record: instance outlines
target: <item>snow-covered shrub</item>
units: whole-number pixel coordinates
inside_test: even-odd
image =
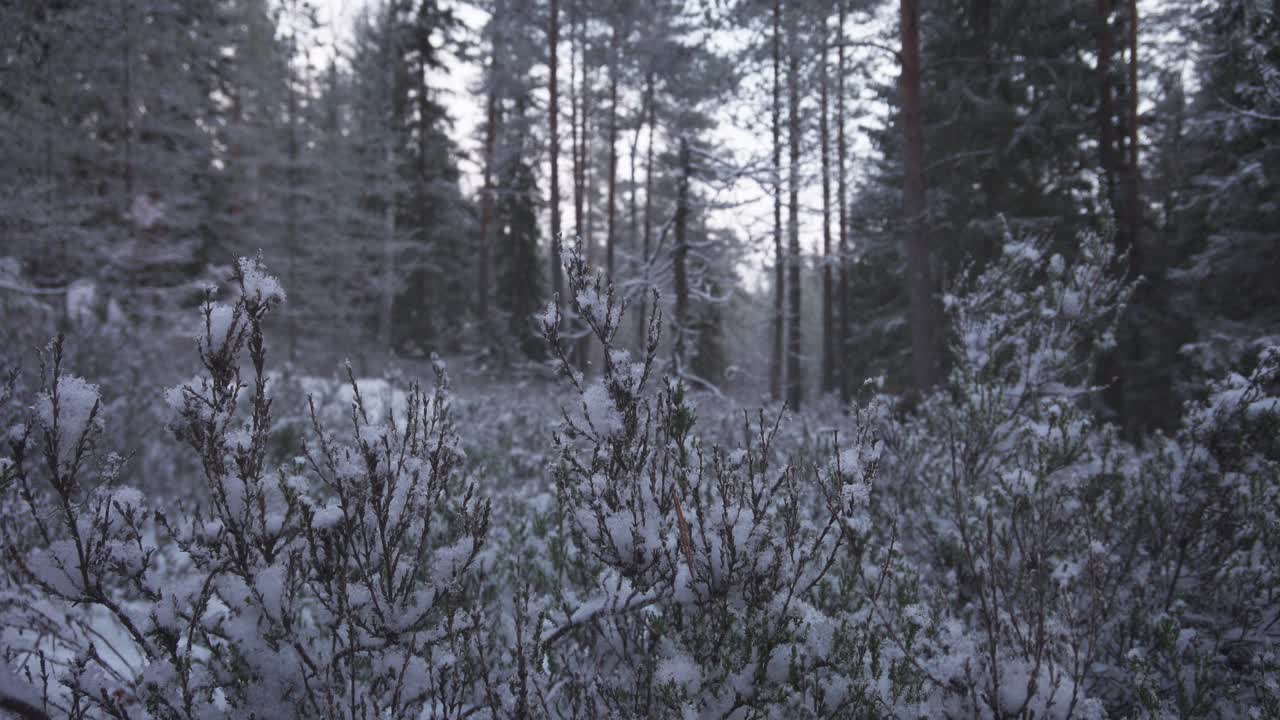
[[[1117,521],[1115,464],[1107,449],[1112,435],[1096,428],[1085,408],[1095,351],[1109,344],[1112,325],[1129,291],[1115,271],[1118,262],[1110,236],[1087,234],[1078,239],[1078,257],[1071,263],[1049,252],[1048,240],[1006,236],[1003,254],[980,274],[968,273],[945,300],[955,334],[949,383],[908,418],[885,429],[884,513],[898,518],[908,564],[902,573],[917,585],[903,600],[907,626],[888,631],[899,638],[920,632],[910,653],[940,693],[930,714],[996,717],[1095,717],[1103,711],[1089,686],[1103,631],[1115,612],[1114,588],[1124,577],[1117,566],[1124,549],[1112,547],[1109,527]]]
[[[557,522],[572,542],[560,544],[554,600],[543,612],[542,647],[550,677],[540,695],[550,715],[560,717],[850,717],[884,713],[897,688],[868,631],[866,600],[857,580],[868,522],[866,505],[880,447],[868,433],[856,435],[849,448],[823,466],[777,466],[770,446],[780,420],[742,417],[744,442],[734,450],[704,444],[695,431],[695,407],[680,382],[654,378],[660,318],[651,315],[643,357],[635,358],[615,344],[623,310],[611,288],[574,253],[566,265],[571,309],[586,321],[604,355],[600,377],[589,381],[573,368],[559,334],[561,310],[550,304],[543,318],[543,331],[573,394],[556,437]]]
[[[55,666],[42,680],[50,708],[71,717],[381,717],[454,716],[473,703],[471,669],[464,661],[472,633],[466,614],[468,580],[488,529],[489,506],[457,483],[456,471],[464,460],[450,422],[446,376],[439,370],[434,393],[411,388],[406,414],[370,417],[356,387],[350,414],[354,443],[340,443],[314,418],[314,443],[281,467],[266,462],[271,420],[262,321],[271,306],[285,299],[279,284],[254,261],[241,260],[234,275],[242,295],[233,306],[206,299],[198,348],[203,371],[191,382],[167,392],[176,435],[197,452],[208,488],[209,505],[171,516],[149,510],[138,491],[118,486],[121,458],[100,453],[96,443],[102,432],[97,388],[62,372],[62,342],[52,345],[52,364],[29,421],[10,430],[12,472],[20,504],[33,528],[5,523],[4,627],[25,629],[23,637],[5,637],[7,661],[25,668]],[[67,687],[63,694],[48,686],[55,677]],[[241,379],[246,350],[250,380]]]
[[[1214,384],[1207,400],[1189,406],[1180,432],[1140,449],[1128,445],[1089,412],[1094,355],[1111,344],[1111,328],[1128,294],[1109,233],[1084,235],[1071,262],[1051,253],[1046,240],[1006,236],[1003,254],[984,273],[964,277],[946,301],[955,333],[949,382],[905,419],[886,418],[879,431],[886,444],[874,508],[878,529],[897,519],[903,554],[888,570],[902,592],[890,593],[882,631],[929,680],[929,716],[1029,717],[1268,717],[1277,715],[1277,619],[1280,615],[1277,530],[1280,525],[1280,406],[1276,351],[1263,352],[1255,371]]]
[[[4,502],[0,503],[0,524],[6,581],[0,591],[0,626],[4,631],[4,662],[24,667],[27,683],[43,685],[42,703],[47,700],[52,680],[65,679],[84,688],[63,707],[69,715],[84,714],[83,705],[100,697],[104,703],[116,702],[114,683],[122,679],[112,660],[128,664],[136,655],[119,647],[119,634],[99,631],[91,606],[125,618],[117,627],[138,630],[127,613],[127,597],[138,592],[142,572],[152,565],[152,550],[142,545],[143,526],[150,517],[136,490],[118,485],[121,458],[101,452],[97,444],[103,432],[98,388],[77,377],[63,374],[63,346],[61,337],[46,347],[40,374],[43,388],[20,419],[7,418]],[[68,601],[62,607],[51,597]]]
[[[1247,375],[1233,373],[1211,384],[1208,398],[1187,405],[1180,431],[1171,438],[1158,438],[1133,473],[1131,510],[1125,528],[1126,570],[1133,577],[1119,601],[1127,614],[1116,622],[1109,643],[1113,693],[1120,704],[1154,717],[1280,717],[1280,495],[1280,347],[1263,350],[1254,369]]]
[[[616,343],[624,307],[577,253],[569,254],[565,316],[582,317],[598,350],[601,371],[590,380],[574,368],[555,303],[544,312],[543,331],[568,398],[555,425],[504,398],[474,405],[477,462],[467,463],[442,363],[433,390],[349,382],[344,389],[296,377],[297,394],[310,396],[304,445],[291,445],[272,407],[283,375],[268,372],[261,320],[284,292],[254,261],[241,261],[234,305],[206,297],[197,347],[202,369],[191,381],[166,393],[172,428],[194,454],[206,487],[195,505],[157,511],[123,481],[132,461],[108,452],[109,425],[98,387],[68,372],[61,339],[45,351],[39,391],[21,406],[12,399],[16,373],[0,386],[0,415],[9,452],[0,462],[0,701],[60,717],[907,718],[1280,717],[1280,660],[1280,349],[1263,352],[1254,368],[1214,383],[1206,399],[1188,405],[1181,430],[1134,448],[1091,414],[1093,363],[1129,294],[1110,236],[1082,236],[1071,260],[1053,254],[1046,240],[1005,236],[1005,252],[985,270],[964,276],[945,300],[955,331],[949,382],[907,413],[875,394],[844,416],[793,419],[748,411],[712,418],[679,381],[661,377],[656,313],[638,358]]]

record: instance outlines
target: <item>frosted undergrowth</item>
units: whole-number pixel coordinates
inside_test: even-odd
[[[824,442],[809,442],[783,419],[757,411],[711,418],[659,356],[661,317],[648,316],[644,347],[636,356],[615,345],[626,307],[576,253],[569,256],[565,308],[550,303],[540,319],[565,395],[555,426],[506,399],[475,406],[480,441],[464,447],[442,363],[432,389],[353,379],[344,384],[268,372],[262,318],[285,294],[254,260],[236,265],[237,299],[221,305],[211,292],[200,312],[199,373],[163,394],[175,436],[198,458],[207,497],[158,510],[126,483],[127,461],[100,445],[106,424],[97,387],[64,371],[62,342],[49,346],[41,388],[25,405],[0,396],[9,451],[0,464],[0,523],[5,561],[0,616],[7,696],[60,717],[610,717],[1070,717],[1268,717],[1280,714],[1277,686],[1278,559],[1280,351],[1268,350],[1187,408],[1182,428],[1142,449],[1129,446],[1088,410],[1096,359],[1128,294],[1108,235],[1083,236],[1073,258],[1054,253],[1044,239],[1010,237],[995,264],[960,278],[946,303],[954,332],[949,382],[908,413],[891,397],[876,394],[828,423]],[[567,316],[583,322],[599,350],[599,375],[583,377],[560,330]],[[269,455],[282,436],[270,387],[311,398],[289,418],[304,440]]]

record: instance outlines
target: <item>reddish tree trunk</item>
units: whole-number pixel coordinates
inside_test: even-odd
[[[926,204],[923,168],[923,140],[921,94],[921,65],[918,0],[901,0],[901,125],[903,133],[904,181],[903,204],[907,251],[913,378],[916,391],[923,395],[938,382],[939,370],[939,342],[931,264],[931,248],[926,234],[925,219]]]
[[[549,60],[549,109],[550,202],[551,218],[550,269],[552,289],[557,304],[562,303],[563,283],[561,252],[562,237],[560,209],[559,169],[558,102],[558,58],[559,24],[558,0],[550,0],[548,38]]]
[[[823,24],[819,67],[820,97],[820,150],[822,174],[822,227],[823,237],[822,260],[822,306],[821,311],[822,333],[822,351],[821,384],[823,392],[831,392],[835,387],[835,371],[833,305],[833,268],[831,218],[831,208],[829,104],[828,37],[826,24],[830,19],[823,17]]]
[[[783,343],[783,323],[785,280],[785,261],[782,238],[781,128],[781,0],[774,0],[772,51],[773,73],[772,109],[773,156],[774,214],[774,303],[772,323],[772,343],[770,363],[770,394],[775,401],[782,398]]]
[[[578,70],[583,61],[580,57],[579,10],[578,0],[573,0],[571,4],[571,73],[570,84],[572,163],[574,206],[574,234],[580,242],[584,231],[583,220],[583,170],[584,160],[581,154],[579,129],[582,115],[578,86]]]
[[[787,270],[788,311],[787,324],[787,368],[786,372],[787,402],[794,409],[799,409],[803,398],[803,380],[801,370],[801,349],[802,345],[799,228],[799,171],[801,132],[799,116],[799,45],[797,35],[797,13],[793,11],[789,14],[788,83],[789,203]]]
[[[680,141],[679,158],[680,168],[674,224],[673,270],[674,282],[674,319],[673,358],[674,372],[678,377],[683,371],[685,362],[689,296],[687,276],[688,232],[690,159],[687,139],[682,137]]]
[[[638,336],[644,343],[647,329],[646,308],[649,290],[649,273],[652,232],[654,164],[654,148],[656,121],[656,100],[654,94],[654,74],[651,69],[646,75],[646,93],[648,132],[648,139],[646,151],[646,174],[642,260],[643,283],[638,314]]]
[[[609,145],[609,166],[607,184],[607,223],[606,252],[606,276],[611,283],[614,278],[616,234],[616,185],[618,160],[617,143],[618,66],[619,42],[616,26],[612,30],[610,45],[610,65],[609,69],[610,101],[608,141]]]
[[[573,112],[573,160],[575,229],[576,242],[589,260],[591,252],[591,236],[588,217],[589,209],[586,205],[587,187],[587,116],[588,112],[586,59],[583,32],[584,21],[581,13],[580,0],[572,0],[571,15],[573,71],[570,83],[571,93],[571,108]],[[573,353],[579,369],[585,372],[588,367],[590,347],[585,333],[581,340],[575,344]],[[578,330],[583,329],[579,321]],[[578,78],[579,68],[582,74]]]
[[[639,143],[644,127],[646,109],[643,104],[647,101],[647,93],[642,100],[642,105],[635,124],[630,150],[629,161],[630,179],[629,202],[629,244],[633,252],[638,251],[640,247],[639,224],[639,208],[638,201],[639,189],[637,179],[637,174]],[[644,289],[639,294],[639,316],[643,323],[644,311]],[[644,333],[642,327],[637,339],[637,346],[642,352],[644,344]]]
[[[482,332],[488,332],[489,250],[491,246],[491,233],[495,208],[495,183],[496,143],[499,121],[499,76],[501,69],[499,58],[501,36],[496,24],[501,21],[502,2],[498,2],[495,7],[494,23],[486,111],[486,126],[484,146],[484,162],[481,203],[481,217],[479,241],[479,258],[477,264],[477,314]]]
[[[839,278],[838,286],[837,341],[836,346],[840,359],[837,366],[842,401],[849,401],[852,393],[852,379],[844,366],[844,359],[848,353],[850,323],[849,310],[849,277],[848,268],[849,220],[846,203],[847,197],[846,159],[848,154],[845,126],[845,37],[844,33],[847,14],[847,0],[839,0],[839,7],[837,37],[838,49],[836,92],[837,172],[838,244]]]
[[[1129,272],[1132,279],[1140,274],[1141,263],[1139,238],[1142,218],[1140,191],[1141,178],[1139,162],[1139,96],[1138,73],[1138,28],[1139,18],[1136,0],[1129,0],[1129,18],[1128,115],[1128,131],[1129,135],[1127,171],[1126,206],[1129,259]]]

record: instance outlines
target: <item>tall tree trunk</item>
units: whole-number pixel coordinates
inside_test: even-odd
[[[578,80],[578,71],[583,60],[580,56],[579,12],[579,0],[572,0],[570,24],[571,30],[571,71],[570,84],[572,163],[574,206],[574,235],[580,242],[584,231],[583,220],[583,159],[580,152],[579,126],[581,113]]]
[[[131,210],[134,192],[133,143],[132,110],[134,103],[132,96],[132,37],[130,21],[130,0],[122,0],[120,7],[121,11],[121,39],[123,44],[121,49],[122,77],[121,111],[123,155],[122,164],[123,198],[121,209],[122,214],[128,214]]]
[[[589,134],[591,127],[591,101],[590,66],[587,61],[586,28],[587,24],[585,18],[579,15],[579,31],[581,62],[581,85],[579,94],[580,104],[580,130],[579,134],[580,146],[580,171],[582,175],[582,194],[584,207],[583,216],[584,228],[583,241],[585,256],[590,261],[594,254],[593,182],[591,150],[592,146]]]
[[[822,227],[823,237],[822,260],[822,306],[821,311],[822,333],[822,351],[821,384],[823,392],[832,392],[835,388],[835,370],[833,296],[833,268],[831,218],[831,202],[829,106],[828,27],[829,17],[823,16],[822,21],[819,68],[820,100],[820,148],[822,180]]]
[[[803,393],[803,379],[801,369],[801,354],[802,346],[799,225],[799,201],[801,128],[799,114],[799,80],[800,65],[798,31],[797,26],[799,13],[793,9],[788,16],[788,86],[789,190],[789,239],[787,257],[788,283],[787,352],[787,368],[786,373],[787,401],[791,408],[800,409]]]
[[[378,321],[378,342],[380,350],[391,353],[393,340],[392,335],[392,322],[395,292],[396,260],[394,249],[396,232],[396,207],[395,186],[396,182],[395,149],[392,141],[393,133],[389,133],[385,151],[385,167],[386,185],[383,201],[384,223],[383,229],[382,268],[381,294]]]
[[[585,159],[582,153],[582,134],[580,125],[584,112],[578,79],[579,69],[586,63],[582,53],[580,20],[581,16],[580,0],[570,0],[570,80],[569,84],[571,112],[571,145],[574,213],[574,234],[575,250],[581,250],[584,239],[584,175]],[[574,360],[580,368],[585,367],[584,344],[580,342],[574,345],[571,351]],[[581,329],[575,321],[575,331]]]
[[[838,52],[836,91],[837,173],[838,217],[838,249],[839,277],[837,326],[838,330],[836,344],[839,360],[837,367],[842,402],[851,400],[853,379],[844,364],[850,350],[849,341],[851,319],[849,315],[849,274],[848,270],[849,240],[849,220],[847,208],[847,181],[846,170],[847,146],[845,122],[845,26],[847,15],[847,0],[838,0],[839,5],[837,34]]]
[[[681,136],[679,152],[680,173],[677,191],[677,201],[674,220],[673,272],[674,280],[674,312],[673,365],[674,373],[678,376],[683,373],[685,363],[689,297],[687,274],[689,195],[690,158],[687,138]]]
[[[492,42],[486,114],[483,181],[476,283],[477,301],[477,316],[482,336],[487,338],[489,329],[489,262],[495,207],[496,146],[500,121],[500,75],[502,71],[499,55],[502,50],[502,36],[498,26],[504,17],[502,0],[497,0],[493,19]]]
[[[648,131],[646,154],[646,173],[642,259],[642,274],[643,280],[638,317],[638,336],[644,343],[647,329],[646,307],[650,286],[650,259],[652,235],[654,169],[654,150],[656,119],[656,100],[654,94],[654,72],[650,69],[646,76],[646,104]]]
[[[647,99],[646,95],[636,119],[629,157],[630,184],[629,193],[629,245],[633,253],[639,250],[640,243],[639,230],[639,212],[638,197],[639,191],[637,179],[638,147],[645,123],[645,113],[647,109],[642,106]],[[639,294],[639,316],[642,320],[644,316],[644,291],[643,287]],[[637,346],[642,352],[645,340],[643,330],[637,337]]]
[[[594,176],[591,170],[591,144],[589,134],[591,126],[590,118],[591,98],[590,67],[587,60],[586,18],[579,12],[578,27],[581,75],[580,102],[580,118],[579,147],[581,193],[580,200],[583,204],[582,217],[584,225],[581,238],[584,256],[588,263],[594,264],[595,248],[593,200],[594,200],[593,185]],[[589,371],[592,348],[588,335],[584,331],[576,349],[579,370],[585,374]]]
[[[775,401],[782,398],[783,346],[783,325],[785,278],[785,262],[782,237],[781,122],[781,21],[782,5],[781,0],[774,0],[773,13],[772,59],[773,65],[772,110],[774,209],[774,303],[772,323],[772,342],[770,364],[770,394]]]
[[[590,126],[590,87],[589,78],[590,70],[587,59],[586,20],[580,11],[578,18],[580,84],[579,91],[579,170],[581,174],[581,200],[583,204],[582,219],[584,227],[580,231],[586,257],[591,259],[594,239],[593,231],[591,189],[590,154],[591,145],[588,133]]]
[[[1106,196],[1114,212],[1116,199],[1115,186],[1115,167],[1114,152],[1115,148],[1114,129],[1113,85],[1111,77],[1112,42],[1110,22],[1111,8],[1111,0],[1098,0],[1098,20],[1097,31],[1098,53],[1096,72],[1099,85],[1099,109],[1098,114],[1100,163],[1102,171]]]
[[[393,43],[392,51],[387,66],[391,111],[385,131],[385,155],[383,209],[384,214],[381,291],[378,320],[378,344],[381,351],[391,353],[393,349],[393,314],[397,272],[395,251],[396,237],[397,184],[396,147],[399,123],[404,114],[402,95],[398,44]]]
[[[120,94],[122,155],[121,160],[121,177],[122,181],[119,211],[125,233],[132,239],[135,229],[128,220],[131,216],[134,202],[134,175],[132,110],[135,103],[133,97],[132,60],[133,48],[129,0],[123,0],[120,4],[121,60],[122,85]],[[69,314],[71,304],[64,304],[65,312]],[[136,244],[134,252],[138,252]]]
[[[556,300],[558,307],[562,303],[563,285],[563,277],[561,253],[562,239],[559,176],[559,155],[560,151],[558,129],[559,112],[558,93],[558,76],[559,10],[558,0],[550,0],[548,37],[549,67],[549,109],[550,202],[551,218],[550,271],[553,296]]]
[[[1141,229],[1142,215],[1140,191],[1141,179],[1139,160],[1139,133],[1138,34],[1139,14],[1136,0],[1128,0],[1129,20],[1128,35],[1129,53],[1128,76],[1128,130],[1129,134],[1126,185],[1126,207],[1130,278],[1135,279],[1140,274],[1141,264],[1139,237]]]
[[[1098,53],[1096,69],[1099,92],[1098,124],[1099,160],[1106,202],[1111,213],[1121,213],[1122,209],[1118,205],[1115,111],[1113,95],[1114,89],[1112,69],[1113,43],[1111,17],[1113,9],[1111,0],[1097,0],[1096,36]],[[1105,406],[1124,418],[1124,393],[1120,353],[1109,351],[1102,354],[1095,372],[1098,384],[1104,387],[1101,398]],[[1115,240],[1121,250],[1126,247],[1127,223],[1121,222]]]
[[[931,265],[931,250],[926,233],[925,218],[926,207],[923,168],[923,139],[921,97],[921,66],[918,0],[901,0],[901,124],[904,135],[904,224],[906,232],[913,375],[915,390],[922,395],[936,384],[940,372],[936,314]]]
[[[290,287],[300,287],[297,276],[298,257],[298,214],[296,193],[301,179],[298,175],[299,156],[300,152],[297,134],[297,122],[298,104],[291,70],[286,72],[286,103],[288,130],[287,145],[288,166],[286,173],[287,183],[285,198],[286,231],[285,236],[288,282]],[[287,333],[287,356],[290,362],[296,361],[298,337],[298,312],[294,309],[290,309],[285,312]],[[289,61],[293,58],[294,44],[291,39]]]
[[[1128,0],[1128,62],[1126,123],[1127,137],[1124,177],[1123,248],[1128,251],[1127,266],[1128,279],[1135,282],[1142,273],[1143,263],[1140,233],[1142,228],[1141,181],[1139,161],[1139,139],[1138,28],[1139,18],[1136,0]],[[1136,321],[1133,311],[1150,303],[1150,285],[1138,287],[1130,312],[1126,313],[1121,346],[1126,350],[1119,364],[1119,378],[1116,382],[1117,406],[1121,414],[1125,430],[1132,437],[1136,438],[1144,418],[1141,401],[1134,389],[1140,384],[1138,377],[1142,373],[1143,337],[1141,324]]]
[[[428,71],[426,58],[431,55],[430,36],[426,33],[419,33],[418,62],[416,73],[418,84],[418,181],[424,185],[429,185],[434,172],[428,157],[428,148],[426,140],[430,133],[431,106],[426,79]],[[424,330],[428,342],[436,345],[442,338],[436,337],[434,331],[436,323],[431,309],[445,306],[444,298],[443,283],[437,282],[429,282],[429,293],[424,293],[427,297],[419,298],[422,303],[421,316],[424,320]],[[428,6],[423,5],[425,13]],[[414,228],[420,232],[423,228]]]
[[[628,226],[629,244],[633,250],[637,248],[640,240],[639,231],[639,206],[638,201],[639,191],[637,179],[637,174],[639,143],[644,127],[644,114],[646,110],[642,107],[641,112],[637,117],[629,152],[629,217]]]
[[[617,148],[618,94],[619,36],[615,25],[611,30],[609,75],[610,91],[609,132],[609,166],[607,184],[607,226],[606,249],[606,277],[612,283],[615,267],[616,223],[616,194],[618,155]]]

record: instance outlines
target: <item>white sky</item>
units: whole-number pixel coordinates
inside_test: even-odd
[[[748,285],[757,285],[772,265],[772,200],[766,189],[753,179],[743,179],[712,200],[733,205],[732,209],[713,211],[710,224],[733,231],[751,247],[741,272]],[[454,122],[452,136],[465,155],[460,160],[464,192],[471,193],[478,187],[480,175],[478,129],[483,116],[483,99],[472,92],[480,77],[479,65],[456,62],[430,79]],[[750,91],[752,82],[768,82],[768,78],[749,79],[744,90],[728,100],[717,114],[721,124],[714,132],[715,143],[741,161],[768,151],[770,142],[768,120],[759,105],[760,93]],[[802,150],[801,235],[802,244],[807,252],[816,253],[822,242],[820,157],[810,141]],[[850,104],[847,131],[852,155],[849,168],[851,184],[855,184],[873,151],[864,128],[881,124],[888,108],[871,101],[868,93],[863,101]],[[349,38],[351,22],[368,0],[314,0],[331,36],[322,41],[344,45]],[[875,19],[851,22],[852,40],[869,40],[896,24],[896,3],[885,2]],[[572,231],[572,193],[567,118],[561,124],[561,186],[564,190],[562,215],[567,233]],[[878,50],[854,49],[851,62],[865,61],[873,78],[880,82],[893,81],[898,71],[890,56]],[[449,1],[471,33],[478,33],[487,16],[471,4]],[[1155,37],[1149,24],[1143,27],[1142,46],[1150,51],[1169,52],[1169,45],[1177,46],[1177,38]],[[619,139],[619,179],[627,177],[629,138]],[[1162,0],[1140,0],[1141,16],[1150,17],[1164,9]],[[562,38],[562,83],[568,83],[569,64],[567,39]],[[816,107],[816,98],[809,99],[804,113],[811,117]],[[859,90],[857,81],[845,89],[851,96]],[[545,77],[544,65],[533,69],[535,74]],[[1144,76],[1144,86],[1155,80]],[[624,213],[626,197],[619,200]],[[639,152],[645,152],[642,138]]]
[[[712,211],[710,225],[729,229],[751,245],[740,274],[750,284],[755,286],[772,264],[772,201],[766,189],[753,179],[742,179],[729,190],[715,195],[713,201],[732,205],[732,209]],[[478,129],[483,116],[483,99],[472,92],[480,77],[480,67],[471,63],[453,63],[447,72],[440,72],[431,80],[454,121],[452,136],[466,156],[460,160],[464,192],[473,192],[478,185],[480,173]],[[768,150],[769,142],[767,123],[754,132],[746,127],[743,117],[759,124],[760,111],[747,91],[726,102],[719,112],[720,126],[714,133],[716,143],[740,161]],[[819,156],[811,146],[803,148],[802,175],[807,181],[801,195],[801,242],[807,252],[819,252],[821,243],[821,193]],[[314,0],[332,36],[322,42],[345,44],[349,38],[351,23],[367,0]],[[848,138],[855,157],[851,163],[851,181],[857,173],[858,156],[865,157],[871,152],[869,140],[857,130],[859,123],[878,111],[875,107],[855,107],[848,126]],[[470,32],[478,32],[487,16],[467,3],[452,3]],[[567,122],[562,122],[561,188],[571,188]],[[562,215],[566,231],[572,231],[572,197],[570,189],[564,193]],[[619,139],[619,174],[627,177],[629,139]],[[567,41],[562,39],[562,82],[566,82],[569,70]],[[870,51],[878,73],[894,72],[887,55],[882,62]],[[545,75],[545,67],[537,67],[533,72]],[[881,21],[866,25],[884,27]],[[639,151],[644,154],[644,138]],[[866,32],[869,39],[874,29]]]

